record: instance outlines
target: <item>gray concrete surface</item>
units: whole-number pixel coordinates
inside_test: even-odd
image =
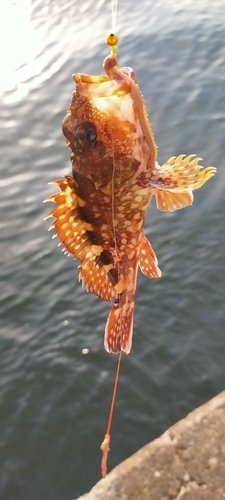
[[[162,436],[145,446],[110,472],[105,479],[100,480],[89,492],[77,500],[219,500],[225,499],[225,391],[205,404],[193,411],[186,417],[167,430]]]

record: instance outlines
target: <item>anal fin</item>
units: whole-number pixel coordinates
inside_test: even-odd
[[[151,279],[152,278],[157,278],[161,277],[162,273],[158,266],[158,261],[155,253],[152,248],[152,247],[147,238],[146,238],[144,234],[142,240],[140,247],[139,256],[139,265],[141,270],[144,275]]]

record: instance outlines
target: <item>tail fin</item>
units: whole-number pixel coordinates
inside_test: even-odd
[[[105,330],[105,335],[104,342],[105,348],[108,352],[117,353],[123,351],[127,354],[130,352],[132,343],[133,325],[134,306],[137,272],[138,266],[136,262],[136,268],[130,267],[127,276],[126,288],[120,293],[118,293],[114,304],[109,314]]]
[[[126,300],[125,304],[121,305],[116,301],[111,310],[106,324],[104,344],[107,351],[113,353],[118,353],[124,351],[127,355],[130,351],[132,342],[133,324],[134,304],[134,300],[130,301],[132,302]]]

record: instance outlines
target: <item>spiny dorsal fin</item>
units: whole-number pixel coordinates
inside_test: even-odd
[[[106,301],[111,301],[115,295],[115,291],[109,279],[104,266],[101,268],[96,267],[96,265],[94,261],[86,259],[81,266],[81,270],[79,275],[79,279],[82,279],[83,284],[85,284],[88,291],[96,295],[102,299]]]
[[[57,229],[57,231],[52,238],[59,237],[60,243],[64,245],[66,251],[82,261],[85,257],[87,246],[85,235],[85,231],[89,228],[90,224],[87,223],[80,220],[77,215],[76,210],[78,206],[82,206],[83,201],[78,198],[75,192],[76,182],[74,178],[68,175],[64,180],[57,181],[50,183],[58,186],[61,190],[61,192],[55,194],[44,201],[47,202],[54,202],[57,206],[45,219],[52,217],[57,218],[50,227],[49,230],[53,229]]]
[[[63,180],[57,181],[51,184],[57,185],[62,191],[50,197],[46,201],[50,201],[56,203],[57,207],[45,218],[55,217],[56,219],[49,229],[58,229],[52,238],[59,237],[60,241],[59,245],[63,244],[65,251],[73,255],[81,261],[81,266],[80,277],[87,288],[87,290],[98,296],[104,300],[109,301],[116,295],[108,276],[108,267],[104,265],[100,267],[96,262],[103,252],[103,246],[95,244],[90,244],[86,236],[86,231],[91,232],[93,228],[90,223],[81,220],[78,216],[77,207],[81,207],[85,205],[84,201],[76,195],[75,190],[77,184],[73,177],[68,176]]]

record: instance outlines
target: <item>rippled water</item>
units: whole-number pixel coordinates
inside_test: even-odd
[[[61,130],[61,123],[69,103],[74,84],[71,77],[72,72],[99,73],[108,50],[104,42],[105,36],[111,29],[110,2],[96,1],[25,0],[2,2],[0,9],[1,65],[1,133],[0,144],[1,166],[1,196],[0,201],[1,247],[0,418],[0,500],[70,500],[88,490],[99,478],[100,444],[105,430],[117,358],[104,352],[103,336],[109,305],[86,293],[78,283],[77,263],[65,257],[47,232],[48,224],[42,221],[49,209],[41,201],[55,191],[46,183],[70,172],[69,154]],[[146,232],[157,254],[163,274],[162,279],[150,281],[140,274],[138,282],[132,353],[123,360],[113,428],[109,468],[113,467],[197,406],[224,389],[225,365],[224,272],[225,178],[225,57],[224,34],[225,6],[223,0],[195,2],[191,0],[126,2],[119,1],[118,25],[120,65],[133,66],[144,95],[159,151],[159,164],[172,155],[195,153],[204,158],[204,165],[216,165],[219,173],[196,194],[194,206],[172,214],[162,214],[152,205],[146,221]],[[89,348],[89,355],[82,354],[82,348]]]

